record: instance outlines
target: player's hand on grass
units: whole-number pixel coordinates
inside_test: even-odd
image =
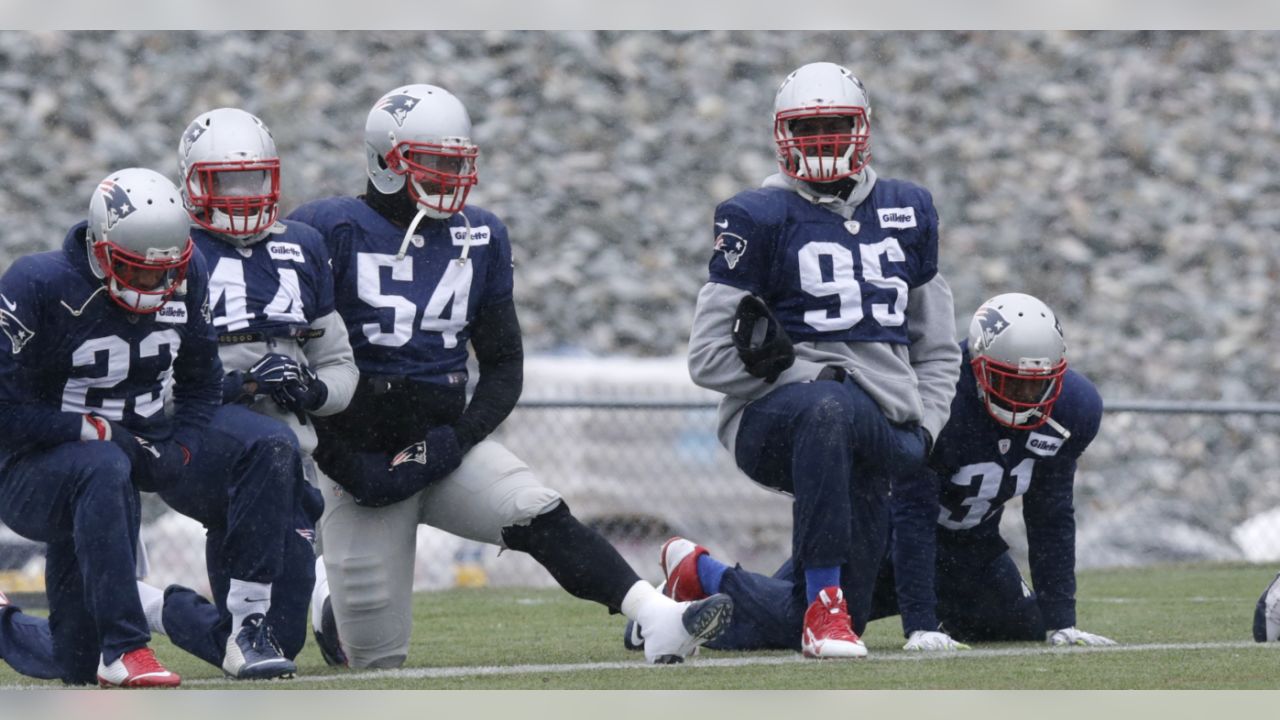
[[[927,652],[942,651],[967,650],[971,647],[955,640],[946,633],[936,631],[916,630],[911,633],[903,649],[909,651]]]
[[[1080,630],[1074,627],[1068,627],[1050,632],[1047,641],[1052,646],[1112,646],[1118,644],[1109,638]]]

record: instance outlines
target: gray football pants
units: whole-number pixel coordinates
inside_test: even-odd
[[[459,468],[438,483],[397,504],[375,508],[358,506],[335,482],[321,481],[325,507],[319,526],[324,562],[339,636],[352,667],[399,667],[407,656],[412,626],[412,591],[417,525],[425,524],[468,539],[501,546],[503,527],[528,524],[533,518],[555,508],[562,500],[557,492],[542,485],[527,465],[496,441],[485,440],[466,454]]]

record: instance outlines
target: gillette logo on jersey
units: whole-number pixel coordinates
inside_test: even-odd
[[[164,304],[159,311],[154,314],[154,318],[158,322],[174,324],[186,324],[188,315],[186,304],[182,301],[169,301]]]
[[[722,253],[729,268],[734,269],[747,249],[747,241],[737,234],[725,232],[717,235],[714,246],[714,250]]]
[[[1063,439],[1035,432],[1031,432],[1026,445],[1026,449],[1038,455],[1047,457],[1056,455],[1062,446]]]
[[[270,257],[275,260],[291,261],[301,263],[305,263],[305,256],[300,245],[296,243],[284,242],[274,242],[267,242],[267,246]]]
[[[878,210],[878,215],[879,223],[881,228],[894,228],[901,229],[912,228],[917,226],[915,211],[914,207],[904,207],[900,208],[883,208]]]
[[[473,245],[488,245],[491,236],[490,229],[487,225],[483,225],[470,228],[470,239],[469,243]],[[451,229],[452,235],[452,242],[454,246],[460,246],[467,244],[468,230],[466,227],[455,227]]]
[[[419,103],[420,99],[404,94],[397,94],[385,98],[378,108],[386,112],[391,116],[398,126],[403,126],[404,121],[410,111]]]
[[[107,211],[106,230],[110,230],[121,220],[134,212],[135,208],[124,188],[110,180],[106,180],[98,187],[104,197]]]
[[[983,306],[978,311],[975,318],[979,323],[981,328],[981,336],[977,345],[973,349],[973,353],[979,353],[988,346],[1009,327],[1009,323],[998,310],[990,306]]]

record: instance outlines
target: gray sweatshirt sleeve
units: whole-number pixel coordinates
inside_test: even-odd
[[[313,413],[322,416],[333,415],[345,409],[350,401],[359,379],[359,373],[355,363],[345,324],[339,314],[335,311],[313,321],[310,327],[324,330],[324,334],[305,343],[304,350],[309,366],[324,384],[328,391],[327,401]]]
[[[708,281],[699,293],[695,310],[689,346],[688,366],[691,378],[695,384],[730,396],[755,399],[782,385],[814,380],[825,366],[798,357],[793,365],[781,374],[775,383],[771,384],[749,374],[738,355],[732,339],[732,325],[738,304],[749,292],[724,284]]]
[[[918,389],[923,408],[922,426],[936,439],[949,417],[950,410],[960,372],[961,352],[957,342],[952,291],[941,274],[937,274],[931,281],[910,291],[907,313],[910,346],[909,359],[918,379]]]

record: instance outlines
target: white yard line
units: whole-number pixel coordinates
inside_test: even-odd
[[[680,666],[654,666],[641,662],[637,653],[637,661],[623,661],[588,663],[418,668],[405,668],[390,670],[354,671],[323,675],[300,676],[292,682],[315,683],[339,682],[353,684],[386,680],[502,676],[543,673],[563,673],[608,670],[624,670],[658,672],[679,672]],[[852,662],[911,662],[1016,656],[1036,656],[1069,654],[1212,649],[1240,649],[1266,646],[1250,641],[1205,643],[1166,643],[1101,647],[1058,648],[1033,646],[1012,648],[998,648],[939,653],[908,653],[901,651],[875,651],[865,660]],[[705,658],[695,658],[687,662],[688,667],[728,667],[773,666],[815,662],[794,654],[783,656],[753,656]],[[226,680],[191,680],[183,685],[206,685],[226,682]]]
[[[592,663],[473,666],[357,671],[301,676],[291,681],[244,683],[244,689],[282,689],[288,685],[300,683],[339,683],[350,686],[388,680],[445,679],[449,678],[507,676],[525,674],[543,674],[609,670],[623,670],[653,672],[680,672],[679,666],[653,666],[641,662],[637,653],[637,660]],[[1249,641],[1199,643],[1160,643],[1095,647],[1056,648],[1047,646],[977,649],[965,651],[933,653],[908,653],[901,651],[875,651],[867,659],[853,662],[910,662],[945,661],[1017,656],[1030,657],[1090,653],[1108,653],[1256,648],[1271,651],[1280,644],[1261,644]],[[696,658],[687,662],[688,667],[728,667],[771,666],[812,663],[798,654],[781,656],[761,656],[745,655],[737,657]],[[208,678],[185,680],[182,687],[195,687],[227,684],[228,680]],[[16,684],[0,685],[0,690],[35,689],[59,689],[60,686]]]

